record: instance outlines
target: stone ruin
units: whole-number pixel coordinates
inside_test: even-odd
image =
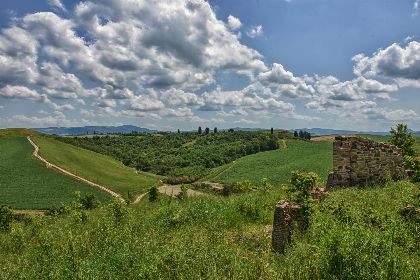
[[[274,251],[284,253],[286,248],[291,242],[291,238],[293,226],[293,222],[301,221],[301,207],[298,205],[293,205],[286,201],[280,201],[275,207],[273,227],[272,236],[272,247]]]
[[[365,138],[353,136],[336,136],[333,145],[333,172],[329,174],[326,188],[338,188],[349,187],[369,183],[384,182],[390,175],[393,180],[398,180],[405,177],[405,173],[401,149],[393,145],[378,142]]]

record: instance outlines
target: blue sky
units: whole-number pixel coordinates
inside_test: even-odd
[[[150,1],[140,0],[73,1],[45,0],[33,1],[19,0],[9,1],[0,2],[0,127],[29,127],[130,124],[160,129],[193,129],[198,126],[240,127],[270,127],[283,128],[316,127],[367,130],[387,130],[397,122],[408,123],[411,128],[420,130],[420,2],[414,0],[394,1],[268,0],[211,0],[207,2],[199,0]]]

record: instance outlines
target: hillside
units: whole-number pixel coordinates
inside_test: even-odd
[[[247,180],[256,184],[264,177],[277,186],[282,183],[286,183],[292,171],[296,171],[315,172],[319,174],[323,182],[327,180],[328,173],[332,167],[332,143],[328,142],[311,142],[298,140],[286,139],[284,148],[281,144],[279,150],[269,151],[247,156],[236,160],[233,164],[213,170],[213,176],[209,175],[208,179],[224,183],[231,183],[237,181],[243,181]]]
[[[19,209],[44,209],[54,207],[58,207],[63,203],[67,203],[73,200],[74,192],[79,190],[82,194],[93,193],[103,202],[109,201],[110,197],[104,193],[94,188],[72,179],[48,168],[32,156],[32,147],[25,137],[14,136],[0,137],[0,205],[6,204]],[[18,135],[32,135],[37,134],[30,131],[14,130],[10,130],[3,134],[13,135],[16,131]]]
[[[273,253],[270,248],[270,239],[274,204],[285,195],[277,189],[267,194],[257,192],[225,198],[211,196],[192,198],[183,201],[161,198],[160,202],[151,203],[146,200],[133,208],[115,204],[99,210],[85,212],[86,220],[77,219],[81,214],[78,209],[67,216],[32,218],[30,222],[14,222],[10,234],[0,234],[0,266],[5,279],[44,279],[52,276],[57,279],[281,279],[417,279],[420,274],[420,233],[418,225],[413,221],[405,220],[398,211],[408,203],[419,206],[420,202],[412,196],[419,193],[418,186],[405,182],[389,184],[382,188],[334,190],[321,204],[315,204],[310,228],[306,233],[293,235],[294,244],[284,255]]]
[[[153,133],[157,130],[152,130],[145,128],[129,125],[123,125],[121,126],[94,126],[72,127],[58,127],[36,128],[32,129],[45,134],[68,135],[82,135],[103,134],[109,134],[130,133],[134,132],[143,133]]]
[[[160,177],[152,174],[141,172],[136,173],[134,169],[125,166],[120,162],[113,159],[107,156],[100,154],[58,141],[50,137],[36,137],[32,139],[40,148],[40,154],[49,161],[71,172],[96,183],[104,185],[110,189],[120,194],[124,197],[128,197],[128,194],[135,195],[146,191],[152,186],[158,183]]]

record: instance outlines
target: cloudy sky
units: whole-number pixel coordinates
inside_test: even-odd
[[[0,5],[0,127],[31,127],[129,124],[158,129],[194,129],[198,126],[221,127],[268,127],[283,128],[316,127],[367,130],[387,130],[397,122],[406,122],[412,129],[420,130],[420,0],[410,0],[246,0],[88,0],[84,1],[60,0],[1,0]]]

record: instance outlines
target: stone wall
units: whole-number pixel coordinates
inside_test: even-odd
[[[405,174],[401,149],[393,145],[381,143],[360,137],[352,136],[336,136],[333,145],[333,172],[328,175],[327,188],[331,188],[348,187],[358,185],[362,185],[368,183],[381,182],[385,181],[389,175],[395,180],[397,180],[405,177]]]

